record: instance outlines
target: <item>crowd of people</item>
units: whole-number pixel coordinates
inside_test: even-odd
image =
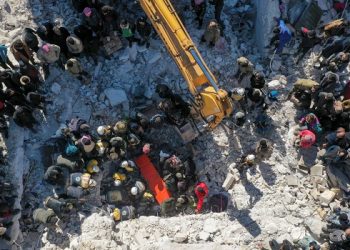
[[[159,114],[149,117],[141,112],[133,112],[127,119],[118,121],[114,124],[104,124],[93,130],[85,120],[78,117],[72,118],[60,132],[60,137],[64,142],[64,147],[53,163],[45,171],[44,181],[53,186],[54,193],[45,199],[44,206],[36,209],[33,214],[34,222],[54,225],[58,220],[64,220],[84,203],[99,196],[99,200],[115,221],[127,220],[143,215],[172,216],[178,214],[201,213],[207,211],[220,212],[227,209],[229,198],[223,193],[211,193],[207,184],[198,180],[192,155],[187,155],[148,136],[151,130],[161,129],[164,123],[182,126],[191,115],[191,107],[181,96],[174,93],[165,84],[158,84],[156,90],[161,100],[158,106]],[[18,126],[36,131],[37,120],[32,112],[39,109],[45,113],[45,105],[50,102],[42,88],[44,81],[50,76],[50,67],[58,67],[68,72],[84,84],[90,84],[92,77],[80,62],[83,56],[90,58],[97,64],[99,55],[109,59],[112,54],[123,47],[123,43],[130,47],[135,43],[149,48],[151,39],[155,37],[155,32],[144,14],[133,20],[123,17],[119,10],[120,6],[113,1],[83,0],[72,0],[72,5],[80,15],[80,24],[69,29],[59,20],[45,22],[36,29],[24,28],[21,34],[13,40],[10,46],[0,45],[0,81],[2,85],[0,100],[0,129],[6,136],[10,116]],[[293,30],[286,19],[276,19],[277,23],[271,45],[275,53],[281,54],[293,36],[302,39],[296,57],[296,64],[316,45],[323,45],[319,60],[315,65],[322,73],[321,79],[298,79],[288,97],[303,115],[299,118],[299,126],[295,134],[294,145],[300,151],[319,145],[318,163],[326,167],[330,185],[340,187],[344,194],[344,201],[349,199],[350,167],[350,82],[345,82],[340,73],[347,67],[350,58],[345,19],[338,19],[314,31],[305,27],[298,31]],[[279,89],[270,86],[264,74],[256,70],[254,64],[242,56],[237,59],[238,71],[235,76],[239,84],[246,78],[251,85],[233,88],[229,92],[237,110],[232,118],[235,126],[242,127],[247,123],[246,117],[253,111],[258,114],[254,122],[258,131],[265,132],[269,126],[267,109],[282,98]],[[331,218],[323,236],[329,242],[332,249],[348,249],[350,240],[350,227],[348,215],[339,211]],[[154,164],[159,175],[163,180],[171,197],[159,205],[155,196],[134,160],[141,155],[147,155]],[[237,168],[240,173],[270,157],[273,151],[273,142],[263,137],[237,161]],[[217,43],[225,28],[221,16],[224,0],[208,0],[214,7],[214,19],[210,20],[200,40],[212,47]],[[2,218],[0,228],[0,236],[6,240],[11,240],[7,233],[12,222],[9,218],[20,211],[13,208],[15,196],[11,192],[11,185],[4,180],[1,195]],[[206,0],[191,0],[191,5],[198,24],[198,30],[202,28],[208,5]],[[312,238],[307,249],[319,249],[319,244]],[[12,54],[16,62],[9,61],[8,53]],[[279,247],[292,247],[289,242]]]

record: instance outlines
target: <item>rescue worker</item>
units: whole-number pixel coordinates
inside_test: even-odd
[[[208,25],[205,32],[201,38],[201,42],[208,42],[210,47],[214,47],[217,41],[219,40],[220,36],[220,30],[219,25],[216,20],[211,20]]]
[[[35,223],[51,224],[55,224],[58,220],[58,219],[54,211],[51,209],[38,208],[34,210],[33,215],[33,219]]]
[[[148,23],[146,18],[144,17],[140,17],[142,18],[138,18],[136,24],[136,30],[139,35],[141,38],[139,45],[143,45],[142,46],[146,44],[146,48],[149,48],[150,44],[149,40],[151,36],[152,30],[152,26]]]
[[[39,46],[38,48],[39,42],[34,30],[30,28],[24,28],[21,35],[21,39],[28,47],[30,49],[35,52],[37,52],[39,48]]]
[[[65,69],[69,72],[75,77],[79,80],[83,82],[84,84],[88,84],[91,80],[91,77],[88,72],[87,72],[82,68],[81,64],[78,59],[74,58],[70,58],[66,63],[65,65]]]
[[[53,185],[59,184],[60,185],[64,185],[65,183],[65,177],[64,170],[61,166],[53,165],[54,166],[50,166],[46,171],[44,176],[44,180]]]
[[[247,58],[243,57],[239,57],[237,60],[237,62],[239,69],[236,75],[236,78],[238,75],[239,80],[241,80],[247,75],[253,74],[254,66]]]
[[[252,74],[252,75],[250,79],[251,88],[259,89],[263,89],[265,85],[265,78],[263,74],[263,73],[256,71]]]
[[[208,186],[204,183],[202,182],[197,184],[194,190],[195,193],[197,198],[197,206],[195,212],[197,213],[201,213],[203,207],[204,201],[204,200],[208,195],[209,191]]]
[[[115,208],[111,216],[115,221],[120,222],[118,221],[123,221],[133,219],[136,217],[136,210],[134,206],[124,206],[120,208]]]
[[[116,32],[118,29],[118,21],[119,19],[117,14],[113,7],[112,7],[108,5],[104,5],[101,9],[102,27],[102,35],[105,37],[111,36],[112,34],[112,32]]]
[[[71,35],[67,37],[66,42],[67,47],[68,51],[72,56],[77,57],[82,53],[84,48],[83,49],[83,44],[81,40],[76,36],[75,35]]]
[[[129,47],[131,47],[133,42],[140,42],[140,39],[136,38],[135,35],[135,29],[134,25],[131,24],[126,20],[125,19],[121,21],[120,26],[121,33],[123,38],[124,38],[128,41],[129,45]]]
[[[53,29],[54,25],[50,22],[46,22],[42,24],[37,28],[36,33],[42,40],[48,43],[51,43],[52,45],[54,38]]]
[[[43,65],[43,69],[46,76],[46,78],[49,74],[49,65],[54,63],[58,61],[60,56],[60,52],[61,50],[59,46],[52,44],[44,44],[39,49],[37,55],[39,59]]]
[[[29,108],[22,106],[16,106],[15,109],[15,111],[13,115],[13,119],[16,124],[21,127],[25,127],[30,129],[34,132],[36,132],[34,128],[35,125],[38,124],[38,123],[34,117],[31,110]]]
[[[343,87],[339,82],[339,75],[329,71],[330,72],[327,72],[320,83],[319,92],[323,92],[332,93],[336,98],[340,96],[343,89]]]
[[[256,143],[255,151],[254,153],[256,157],[256,160],[262,161],[260,160],[268,159],[271,157],[273,150],[273,146],[271,142],[267,139],[264,138],[260,140]]]
[[[206,0],[191,0],[192,6],[196,14],[196,19],[194,20],[198,21],[198,29],[202,29],[201,28],[203,24],[203,21],[206,10]]]
[[[224,4],[224,0],[209,0],[211,4],[212,4],[216,7],[215,8],[214,14],[215,18],[218,22],[222,28],[223,29],[224,29],[224,25],[222,20],[221,19],[221,15]]]
[[[296,63],[297,63],[302,59],[303,59],[307,52],[315,46],[315,45],[320,43],[321,42],[321,38],[319,38],[314,30],[308,30],[307,28],[303,27],[301,28],[302,40],[299,49],[297,53],[297,58]]]
[[[56,19],[54,22],[53,31],[52,36],[53,34],[53,38],[52,44],[54,44],[60,47],[61,54],[66,55],[64,56],[69,57],[68,53],[67,40],[67,39],[70,35],[69,31],[62,25],[60,20]]]
[[[33,53],[27,45],[19,38],[17,38],[11,43],[10,50],[14,57],[18,62],[21,61],[25,63],[30,63],[35,64],[34,58],[33,57]]]
[[[85,7],[83,11],[82,18],[82,24],[88,26],[99,36],[102,26],[102,20],[98,12],[95,8]]]

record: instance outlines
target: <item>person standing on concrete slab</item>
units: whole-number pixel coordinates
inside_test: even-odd
[[[198,21],[198,29],[201,29],[203,22],[204,16],[206,12],[206,0],[192,0],[192,6],[196,14],[196,19],[194,19]]]

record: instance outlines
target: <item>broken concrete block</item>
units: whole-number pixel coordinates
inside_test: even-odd
[[[317,185],[317,189],[319,192],[323,192],[327,189],[324,185],[318,184]]]
[[[299,185],[299,181],[297,177],[293,175],[289,175],[287,176],[286,177],[287,185],[292,186],[297,186]]]
[[[324,220],[327,215],[327,213],[324,209],[320,208],[318,208],[317,211],[322,220]]]
[[[201,232],[197,235],[196,239],[197,237],[197,241],[198,240],[208,241],[210,238],[210,234],[206,232]]]
[[[223,184],[222,185],[223,188],[227,191],[231,188],[235,180],[235,176],[233,174],[229,173],[228,173],[226,178]]]
[[[324,166],[320,165],[315,165],[311,167],[310,172],[311,176],[322,176],[323,174]]]
[[[331,188],[331,191],[335,193],[335,198],[337,199],[341,199],[342,197],[342,191],[338,188]]]
[[[215,219],[211,218],[207,219],[204,223],[203,231],[209,233],[214,233],[218,231],[217,222]]]
[[[51,91],[55,94],[59,94],[61,91],[61,87],[58,83],[54,82],[56,83],[53,83],[51,87]]]
[[[320,238],[320,234],[323,233],[322,229],[325,225],[326,224],[319,219],[314,217],[312,218],[308,218],[305,220],[305,224],[311,235],[312,236],[317,240],[321,239]]]
[[[159,52],[155,52],[157,53],[154,53],[150,59],[148,61],[149,64],[152,64],[156,62],[161,58],[161,53]]]
[[[319,199],[321,203],[324,203],[328,205],[330,203],[334,200],[336,194],[332,191],[331,190],[327,190],[325,191],[320,195]]]
[[[126,94],[124,90],[120,89],[109,88],[104,91],[105,94],[108,99],[111,106],[116,106],[125,102],[128,102],[128,99]]]
[[[188,238],[187,234],[181,233],[177,233],[174,237],[174,241],[178,243],[181,243],[186,242]]]

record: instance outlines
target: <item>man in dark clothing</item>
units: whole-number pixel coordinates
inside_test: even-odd
[[[21,127],[25,127],[35,131],[34,129],[34,125],[38,123],[33,116],[33,115],[30,109],[26,107],[20,106],[16,106],[15,109],[15,111],[13,115],[13,119],[16,124]]]
[[[60,24],[58,23],[57,22],[53,28],[53,40],[52,44],[54,44],[60,47],[61,50],[60,51],[66,56],[68,56],[68,49],[66,41],[70,34],[68,30]]]
[[[84,50],[88,55],[92,57],[96,64],[97,64],[97,55],[99,48],[99,40],[97,36],[94,36],[94,32],[93,31],[89,26],[83,25],[79,25],[74,28],[74,34],[81,39],[82,43],[83,41]]]
[[[259,107],[266,108],[265,100],[265,96],[261,90],[252,88],[247,88],[246,91],[246,96],[247,100],[251,101],[251,108]]]
[[[113,7],[106,5],[101,8],[102,24],[102,35],[106,37],[111,35],[111,32],[117,31],[118,29],[118,16],[116,12]]]
[[[40,83],[40,79],[39,78],[40,74],[37,68],[29,63],[19,62],[20,68],[20,72],[22,76],[24,75],[29,77],[31,81],[35,84],[39,84]]]
[[[35,52],[37,52],[39,48],[38,46],[39,42],[34,30],[30,28],[24,28],[23,33],[22,31],[22,36],[21,38],[24,43],[31,49]]]
[[[102,20],[96,9],[88,7],[85,7],[83,11],[82,18],[82,24],[85,25],[89,26],[98,36],[100,32],[102,27]]]
[[[293,92],[291,95],[290,100],[293,102],[296,107],[303,109],[309,109],[311,105],[312,101],[312,95],[311,91],[307,90],[297,89],[293,91]]]
[[[174,94],[172,92],[166,85],[162,84],[158,84],[156,88],[156,93],[162,98],[167,99],[167,100],[163,102],[160,106],[161,109],[168,115],[177,113],[177,111],[180,111],[182,119],[183,118],[185,118],[189,116],[190,112],[190,108],[187,102],[184,101],[180,95]]]
[[[192,6],[196,14],[196,19],[198,22],[198,28],[199,30],[202,26],[204,17],[206,10],[206,0],[192,0]]]
[[[221,14],[224,4],[224,0],[210,0],[210,4],[211,3],[215,5],[215,18],[221,26],[223,30],[224,28],[224,27],[223,23],[221,19]]]
[[[40,94],[36,92],[30,92],[26,95],[26,99],[31,107],[35,108],[44,109],[45,106],[44,105],[46,102],[46,98],[45,96]]]
[[[336,74],[332,72],[327,72],[320,83],[320,86],[318,92],[324,92],[331,93],[336,97],[340,95],[343,87],[339,86],[339,76]]]
[[[326,117],[334,113],[334,105],[333,107],[335,100],[334,95],[331,93],[324,92],[320,92],[317,97],[315,101],[315,105],[314,109],[316,113],[319,117]]]
[[[345,52],[349,52],[350,50],[350,38],[342,38],[338,39],[332,38],[334,39],[330,39],[324,47],[324,48],[321,53],[321,57],[322,56],[325,58],[329,58],[331,55],[336,54],[342,51]]]
[[[21,74],[16,71],[8,69],[4,70],[0,70],[0,83],[3,83],[6,87],[8,89],[12,89],[17,91],[21,91],[20,86],[20,80]]]
[[[64,169],[60,166],[52,165],[54,166],[50,166],[46,171],[44,176],[44,180],[53,185],[57,185],[57,184],[61,185],[65,184],[65,180],[66,180],[64,173]]]
[[[304,58],[305,54],[317,44],[318,44],[321,42],[321,38],[319,38],[314,30],[308,30],[308,29],[303,27],[302,30],[302,41],[300,45],[299,49],[297,53],[298,57],[296,63],[297,63],[302,59]]]
[[[264,75],[260,72],[254,72],[250,80],[251,84],[252,89],[253,88],[260,89],[264,88],[265,84],[265,80]]]
[[[141,38],[141,40],[139,44],[142,45],[146,44],[146,48],[149,48],[150,45],[149,40],[150,36],[152,32],[152,26],[148,23],[146,18],[144,17],[140,17],[142,18],[137,19],[136,26],[136,30],[140,36]]]
[[[52,44],[53,43],[54,35],[53,29],[54,25],[50,22],[43,23],[45,24],[40,25],[36,31],[37,35],[44,41]]]
[[[331,146],[336,145],[346,150],[350,148],[350,133],[345,131],[345,129],[341,127],[339,127],[335,133],[332,133],[326,136],[326,143],[323,144],[324,149],[325,148],[329,148]]]
[[[26,100],[24,95],[23,95],[22,91],[18,91],[11,89],[6,89],[5,93],[5,97],[6,103],[8,103],[14,106],[18,105],[23,106],[28,104]]]

